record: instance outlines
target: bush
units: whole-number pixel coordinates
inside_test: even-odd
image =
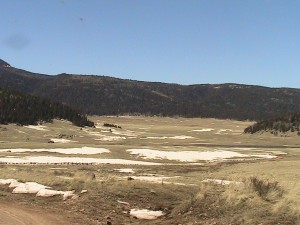
[[[273,182],[266,180],[260,179],[255,176],[251,177],[250,178],[248,184],[251,189],[260,197],[265,200],[269,201],[279,197],[282,197],[283,191],[282,187],[279,186],[278,182]]]

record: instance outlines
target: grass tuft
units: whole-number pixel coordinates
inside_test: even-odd
[[[258,196],[267,201],[270,201],[278,199],[278,198],[282,197],[283,193],[284,192],[282,187],[280,187],[278,182],[276,181],[272,181],[261,179],[255,176],[253,176],[249,178],[248,182],[246,182],[246,186],[247,184],[251,190],[252,189]]]

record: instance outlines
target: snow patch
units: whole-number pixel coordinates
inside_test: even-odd
[[[188,139],[192,139],[195,137],[183,135],[178,135],[180,136],[169,136],[171,137],[165,136],[151,136],[143,138],[140,139],[155,139],[159,140],[170,139],[174,139],[181,140]]]
[[[135,173],[133,169],[129,168],[124,168],[122,169],[113,169],[116,171],[122,173]]]
[[[270,159],[276,158],[278,157],[273,155],[267,154],[251,154],[250,156],[259,158]]]
[[[161,159],[174,160],[184,162],[195,162],[201,160],[211,161],[216,160],[220,160],[228,158],[241,157],[249,157],[249,155],[239,153],[230,151],[208,151],[204,152],[194,151],[164,151],[148,149],[128,149],[130,150],[125,150],[127,151],[134,155],[138,155],[144,159]]]
[[[165,214],[161,211],[153,211],[146,209],[131,209],[130,211],[130,215],[135,217],[139,219],[145,219],[150,220],[157,219],[157,218],[162,216]]]
[[[207,132],[214,131],[214,129],[210,128],[202,128],[204,129],[194,130],[191,131],[195,132]]]
[[[29,125],[27,126],[23,126],[26,128],[32,129],[40,131],[48,131],[50,130],[46,129],[45,130],[46,126],[38,125]]]
[[[41,189],[44,189],[51,188],[37,183],[35,182],[27,182],[25,183],[21,183],[14,188],[12,192],[13,193],[30,193],[34,194],[38,193]]]
[[[41,189],[36,195],[36,196],[45,197],[51,197],[57,195],[61,195],[65,193],[62,191],[53,190],[45,189]]]
[[[76,191],[62,191],[52,190],[51,187],[46,186],[35,182],[31,182],[21,183],[14,179],[0,179],[0,184],[10,185],[9,186],[10,188],[14,188],[12,192],[12,193],[17,194],[36,194],[36,196],[47,197],[49,197],[57,195],[61,195],[63,196],[63,200],[66,200],[70,198],[74,198],[79,197],[75,194],[73,193]]]
[[[221,185],[237,184],[242,184],[242,182],[231,181],[227,180],[213,179],[206,179],[201,182],[208,183],[213,183]]]
[[[125,137],[117,136],[103,136],[100,138],[94,140],[103,141],[119,141],[127,139]]]
[[[110,164],[129,165],[161,165],[161,163],[148,162],[142,161],[138,161],[122,159],[107,159],[95,158],[73,157],[65,157],[43,156],[27,156],[29,157],[24,157],[8,158],[4,157],[0,158],[0,163],[15,164],[96,164],[94,165],[101,164]]]
[[[1,149],[0,152],[11,152],[15,153],[32,152],[49,152],[53,153],[70,154],[87,154],[85,155],[94,154],[108,153],[111,152],[107,149],[103,148],[101,148],[84,147],[80,148],[64,148],[46,149],[27,149],[23,148],[15,149]]]
[[[14,182],[19,182],[15,179],[0,179],[0,185],[10,185],[12,182],[16,183]]]
[[[229,134],[226,132],[232,132],[232,130],[230,129],[221,129],[214,134]]]
[[[176,139],[180,140],[189,139],[193,139],[194,137],[183,135],[178,136],[168,137],[171,139]]]
[[[78,142],[76,141],[65,139],[51,138],[53,139],[49,139],[55,143],[65,143]]]

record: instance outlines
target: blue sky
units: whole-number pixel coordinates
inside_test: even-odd
[[[277,0],[122,0],[2,0],[1,4],[0,25],[0,58],[19,68],[31,71],[53,75],[63,73],[106,75],[122,78],[138,80],[186,84],[217,83],[236,83],[253,84],[274,87],[293,87],[300,88],[300,1]]]

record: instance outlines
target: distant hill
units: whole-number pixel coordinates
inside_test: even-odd
[[[5,89],[0,88],[0,124],[16,123],[22,125],[36,124],[41,121],[45,122],[49,122],[53,119],[65,119],[70,121],[74,124],[78,126],[92,126],[95,124],[87,119],[86,116],[80,114],[69,107],[61,104],[62,103],[55,103],[48,100],[43,99],[39,97],[31,96],[23,94],[13,91]]]
[[[0,59],[0,67],[11,67],[9,66],[11,65],[6,62]]]
[[[297,132],[298,135],[300,135],[300,113],[295,113],[297,114],[293,114],[273,119],[263,120],[256,123],[248,127],[243,131],[246,133],[251,133],[251,134],[259,132],[269,132],[273,134],[278,134],[279,132],[283,133],[288,132]]]
[[[8,66],[0,66],[0,87],[13,89],[25,93],[46,98],[66,104],[86,114],[105,115],[140,114],[147,115],[172,116],[197,117],[212,117],[217,118],[246,120],[244,119],[258,120],[276,117],[295,112],[300,111],[300,90],[288,88],[272,88],[257,86],[234,84],[228,84],[212,85],[208,84],[192,85],[184,85],[127,80],[104,76],[61,74],[54,76],[33,73],[12,67]]]

